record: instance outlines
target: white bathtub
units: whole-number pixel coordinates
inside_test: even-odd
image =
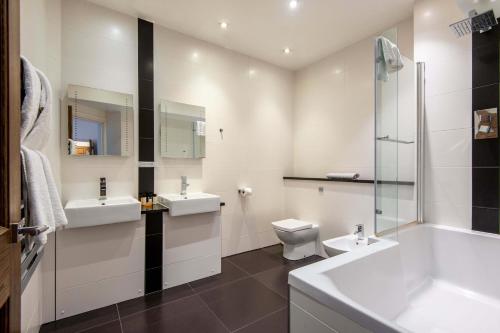
[[[428,224],[411,227],[398,233],[398,242],[383,240],[357,252],[346,253],[291,272],[289,278],[291,289],[291,332],[299,332],[309,328],[304,324],[299,328],[305,317],[297,318],[305,314],[320,322],[323,330],[313,328],[312,332],[397,332],[476,333],[500,332],[500,236],[466,230]],[[335,321],[327,322],[333,316],[337,316]]]

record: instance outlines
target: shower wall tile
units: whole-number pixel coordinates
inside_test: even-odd
[[[472,120],[470,113],[472,96],[472,90],[466,90],[462,91],[456,91],[449,93],[428,97],[426,107],[426,122],[427,130],[431,132],[438,131],[471,128]]]
[[[473,168],[472,175],[472,185],[473,183],[472,192],[472,205],[478,207],[499,208],[499,168]]]
[[[498,45],[498,43],[500,39],[500,29],[495,28],[489,31],[482,33],[477,33],[474,35],[472,43],[473,49],[479,48],[485,46],[492,44],[494,44]]]
[[[424,213],[426,222],[453,226],[471,229],[472,189],[472,119],[471,115],[472,97],[472,39],[471,35],[458,38],[451,32],[448,25],[463,18],[463,12],[454,0],[427,0],[415,2],[413,15],[414,19],[415,62],[426,62],[426,140],[425,151],[426,167],[425,206]]]
[[[497,209],[473,207],[472,212],[472,229],[478,231],[488,232],[497,234],[500,232],[499,223],[499,210]]]
[[[472,54],[472,66],[473,88],[489,85],[493,84],[498,83],[499,77],[499,48],[498,43],[492,43],[473,49]]]
[[[474,230],[495,233],[499,233],[499,219],[500,183],[499,168],[500,146],[498,138],[479,140],[474,140],[474,129],[471,129],[472,139],[472,226]],[[496,27],[491,31],[484,33],[474,33],[472,54],[473,60],[473,72],[472,81],[473,87],[471,117],[472,122],[474,117],[474,111],[489,108],[499,108],[499,37],[500,28]]]

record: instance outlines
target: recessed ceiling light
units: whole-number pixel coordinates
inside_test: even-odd
[[[221,29],[226,30],[227,30],[228,26],[228,22],[224,21],[220,21],[222,22],[219,22],[219,25]]]
[[[289,3],[289,8],[293,10],[294,10],[298,7],[299,3],[299,1],[297,0],[290,0]]]
[[[287,47],[283,49],[283,53],[287,55],[291,54],[291,49]]]

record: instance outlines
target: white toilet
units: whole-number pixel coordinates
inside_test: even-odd
[[[279,239],[283,242],[284,246],[283,254],[284,258],[291,260],[299,260],[316,254],[317,240],[319,229],[318,225],[307,222],[294,219],[288,219],[279,221],[272,222],[273,227]]]

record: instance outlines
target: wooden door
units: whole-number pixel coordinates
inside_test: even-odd
[[[0,12],[1,38],[1,60],[0,70],[1,74],[0,91],[0,239],[0,332],[20,332],[20,301],[21,293],[20,286],[21,282],[20,271],[20,246],[17,235],[17,224],[21,218],[20,133],[20,107],[21,83],[20,60],[20,17],[19,0],[1,0]]]

